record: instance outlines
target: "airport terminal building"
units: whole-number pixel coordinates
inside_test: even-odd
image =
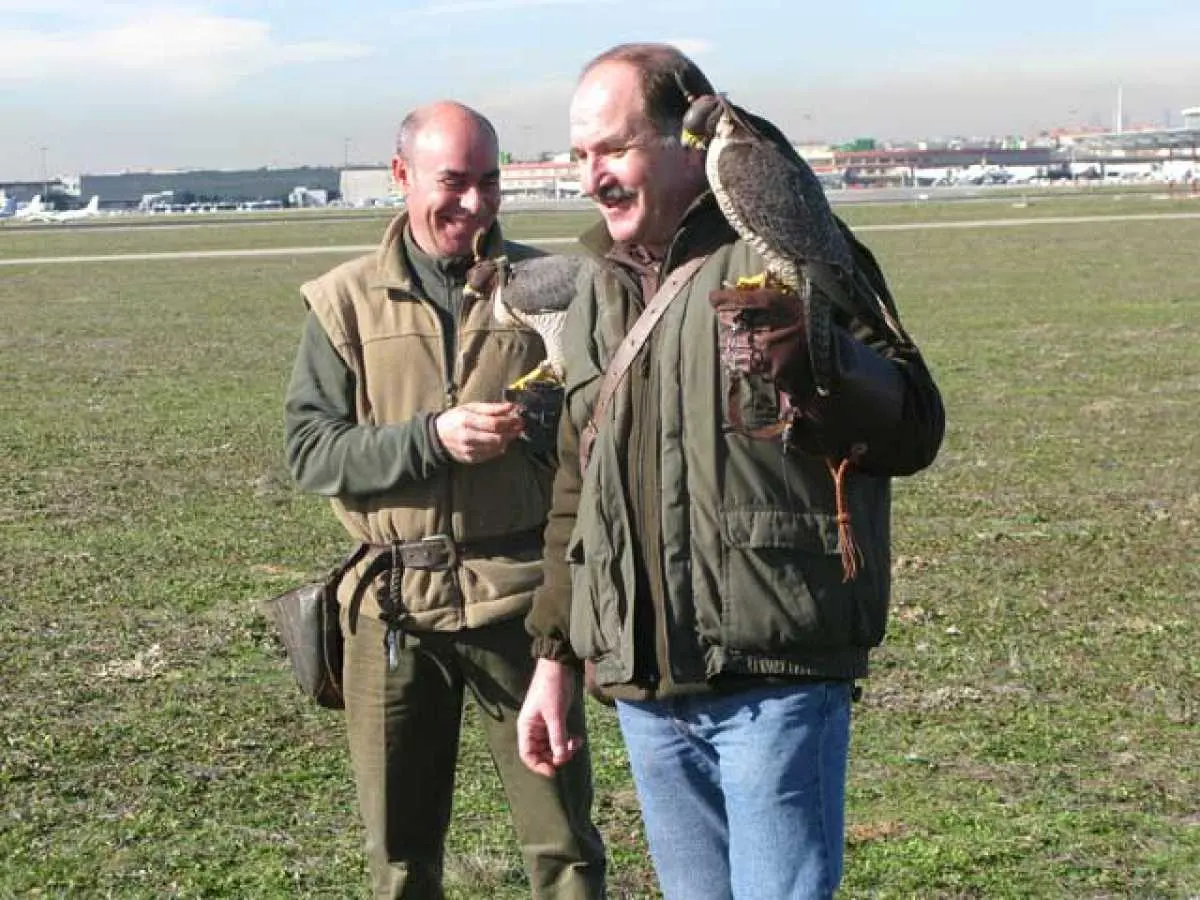
[[[340,189],[340,169],[333,167],[299,167],[295,168],[265,168],[250,170],[205,170],[130,172],[79,176],[79,196],[99,195],[105,209],[136,209],[148,195],[170,195],[179,204],[222,202],[235,205],[249,203],[275,203],[287,205],[296,188],[303,187],[310,191],[324,191],[329,196],[336,196]]]

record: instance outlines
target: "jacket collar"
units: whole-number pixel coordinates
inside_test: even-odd
[[[370,283],[370,287],[397,291],[410,296],[414,295],[414,277],[412,264],[405,247],[404,234],[409,222],[409,212],[404,212],[393,218],[387,227],[376,254],[376,272]],[[482,251],[484,257],[492,258],[504,255],[504,242],[498,219],[485,235]]]

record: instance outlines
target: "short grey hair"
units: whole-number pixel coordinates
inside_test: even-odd
[[[420,107],[409,112],[402,121],[397,131],[395,146],[396,155],[407,162],[411,161],[411,155],[416,139],[438,107],[450,106],[458,109],[470,117],[486,132],[490,134],[495,143],[499,146],[498,135],[490,120],[474,109],[455,101],[440,101],[440,102]]]

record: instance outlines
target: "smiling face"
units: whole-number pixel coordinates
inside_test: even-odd
[[[500,204],[498,146],[494,132],[471,111],[453,104],[440,104],[425,110],[421,123],[406,148],[392,159],[393,176],[404,193],[413,239],[422,250],[434,257],[468,257],[472,255],[474,237],[480,229],[486,230],[494,223]]]
[[[605,62],[586,72],[577,87],[570,106],[570,136],[572,150],[580,164],[582,188],[598,205],[612,239],[661,251],[668,244],[690,203],[706,188],[702,154],[683,147],[675,137],[660,135],[647,115],[638,69],[625,62]]]

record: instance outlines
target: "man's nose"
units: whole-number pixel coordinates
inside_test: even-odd
[[[598,184],[604,174],[604,168],[599,159],[589,158],[580,162],[580,180],[582,193],[587,196],[594,196]]]
[[[463,192],[460,197],[460,204],[464,210],[472,214],[478,214],[483,206],[483,201],[481,193],[478,188],[472,187]]]

